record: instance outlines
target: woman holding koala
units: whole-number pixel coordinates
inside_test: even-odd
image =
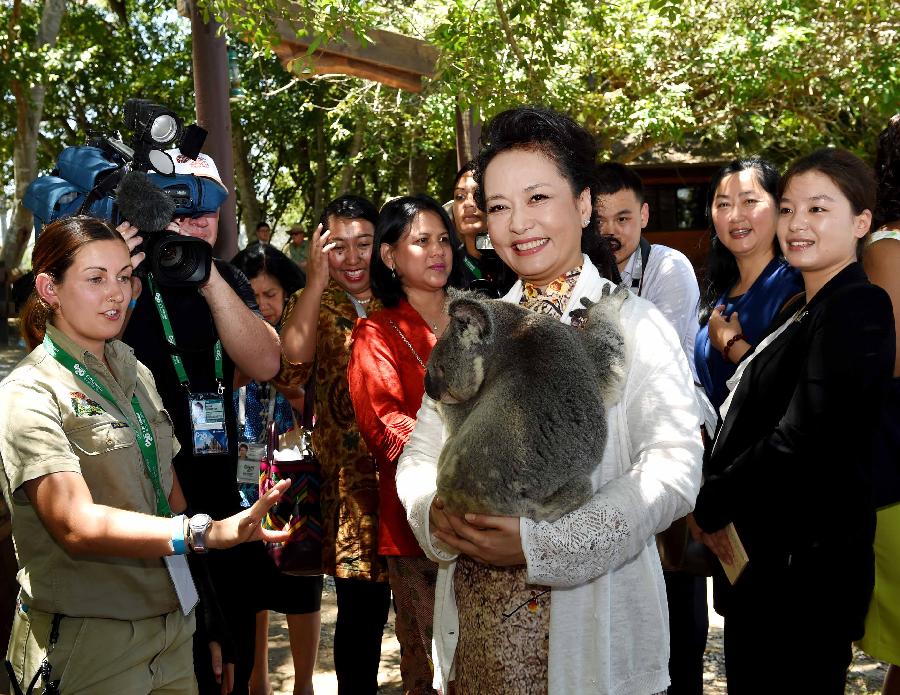
[[[653,535],[691,510],[699,485],[702,448],[691,372],[672,328],[652,305],[632,295],[623,304],[619,314],[627,356],[624,385],[619,401],[607,404],[607,443],[597,452],[590,500],[553,522],[483,514],[456,515],[436,494],[436,472],[445,430],[432,399],[425,397],[412,435],[400,459],[396,483],[412,529],[427,555],[439,562],[434,625],[437,682],[449,693],[631,693],[643,695],[664,692],[668,684],[668,635],[665,589]],[[611,285],[596,269],[604,263],[593,228],[593,173],[597,153],[593,137],[570,118],[543,108],[523,107],[498,114],[485,131],[475,173],[493,247],[520,279],[503,299],[571,324],[582,299],[597,301]],[[563,417],[579,418],[578,405],[562,401],[556,407]],[[535,408],[555,399],[553,393],[534,393]]]
[[[437,564],[426,558],[410,529],[394,483],[397,460],[412,431],[423,396],[425,364],[436,341],[450,321],[446,311],[447,285],[459,285],[461,278],[457,237],[445,210],[432,198],[421,195],[395,198],[383,206],[376,226],[371,271],[372,292],[386,307],[359,321],[354,328],[352,352],[348,369],[349,387],[360,431],[378,464],[380,493],[379,552],[387,557],[390,582],[396,608],[396,633],[401,646],[401,672],[405,695],[431,695],[433,691],[431,655],[433,606]]]

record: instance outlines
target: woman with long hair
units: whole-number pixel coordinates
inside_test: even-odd
[[[674,332],[659,312],[644,300],[630,295],[619,312],[628,356],[622,399],[607,409],[608,446],[596,453],[593,498],[554,522],[485,514],[452,515],[436,495],[435,474],[445,432],[433,400],[425,396],[414,429],[401,457],[395,482],[413,531],[428,556],[439,561],[434,626],[437,682],[459,694],[586,693],[660,693],[667,688],[668,635],[665,589],[653,535],[690,510],[699,483],[701,454],[700,425],[691,372]],[[595,301],[614,285],[603,278],[589,256],[599,245],[593,206],[596,145],[592,135],[568,117],[545,108],[523,107],[498,114],[484,131],[476,172],[480,208],[486,212],[493,248],[520,279],[503,299],[570,324],[582,298]],[[565,465],[567,452],[559,451],[559,465]],[[498,362],[511,357],[501,354],[490,357]],[[536,395],[539,399],[554,399],[554,393]],[[472,368],[491,369],[487,363]]]
[[[268,667],[268,611],[272,610],[286,615],[294,672],[294,695],[310,695],[314,692],[312,679],[318,650],[321,616],[322,576],[293,576],[280,572],[271,560],[266,559],[266,587],[256,594],[260,600],[256,621],[256,643],[254,665],[250,680],[250,695],[267,695],[271,692]],[[305,285],[305,275],[287,256],[267,243],[254,243],[238,253],[231,263],[248,278],[264,319],[279,330],[287,299]],[[279,390],[270,382],[248,381],[236,372],[235,387],[242,387],[242,391],[235,391],[235,411],[244,413],[240,436],[245,442],[265,442],[269,411],[275,421],[277,433],[282,434],[292,428],[297,421],[291,404],[301,405],[302,393],[283,384]],[[241,492],[249,504],[259,497],[259,486],[258,482],[241,484]]]
[[[478,237],[487,234],[487,226],[484,212],[477,207],[477,185],[474,178],[475,160],[463,164],[454,179],[453,199],[450,208],[450,215],[458,237],[461,241],[459,249],[461,280],[460,285],[464,288],[480,291],[492,297],[498,297],[505,293],[515,280],[514,274],[498,257],[492,248],[479,248]]]
[[[379,552],[386,557],[396,613],[396,632],[401,648],[401,670],[404,694],[423,695],[435,693],[431,685],[433,669],[431,662],[432,625],[437,564],[425,557],[407,523],[405,513],[396,493],[395,476],[397,460],[413,428],[423,395],[425,366],[435,343],[449,323],[446,307],[447,287],[459,284],[461,273],[455,231],[442,207],[430,197],[422,195],[397,197],[382,207],[375,233],[375,248],[371,268],[373,293],[386,307],[357,322],[347,377],[360,431],[378,464],[380,493]]]
[[[882,415],[876,442],[873,476],[878,511],[875,543],[876,571],[873,598],[867,614],[865,635],[859,646],[876,658],[890,664],[883,686],[883,695],[900,695],[900,560],[900,474],[897,469],[900,458],[900,345],[897,345],[892,384]],[[890,120],[888,127],[879,136],[875,170],[877,184],[876,205],[873,217],[873,233],[867,238],[862,258],[864,268],[871,282],[885,290],[891,298],[896,326],[900,321],[900,113]]]
[[[249,509],[220,521],[198,514],[188,520],[183,513],[186,504],[171,463],[179,445],[149,369],[135,360],[132,349],[117,340],[132,296],[132,271],[144,255],[130,256],[130,248],[120,233],[99,219],[79,216],[59,219],[43,228],[32,253],[36,285],[19,318],[22,334],[32,351],[0,385],[0,458],[3,466],[2,491],[10,509],[21,587],[8,654],[16,682],[23,688],[42,677],[42,693],[121,692],[144,694],[162,691],[196,693],[192,644],[197,596],[183,555],[190,550],[203,552],[257,539],[283,541],[287,533],[262,530],[261,521],[286,487],[281,483]],[[226,673],[222,689],[232,687]]]
[[[783,692],[843,693],[853,639],[860,639],[873,582],[873,542],[875,523],[871,481],[871,449],[883,397],[895,365],[895,335],[889,295],[869,282],[858,260],[858,248],[870,228],[875,188],[870,168],[849,152],[825,148],[795,162],[782,180],[777,237],[788,262],[801,273],[805,292],[785,309],[776,328],[758,345],[736,374],[737,382],[722,409],[723,419],[704,469],[704,480],[693,515],[703,539],[724,562],[733,564],[737,548],[728,540],[731,523],[750,560],[734,583],[717,582],[717,605],[725,617],[725,655],[729,694],[769,692],[774,681]],[[790,630],[772,630],[788,614],[792,617]],[[774,651],[792,654],[792,665],[772,656]]]
[[[741,359],[766,333],[768,326],[788,299],[802,290],[802,284],[796,271],[784,261],[776,240],[778,172],[771,164],[757,157],[733,161],[717,172],[710,184],[707,209],[710,222],[711,245],[706,268],[706,286],[701,298],[701,325],[694,346],[696,372],[714,407],[718,410],[728,393],[726,384]]]

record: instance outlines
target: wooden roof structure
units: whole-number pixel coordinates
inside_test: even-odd
[[[303,33],[286,20],[278,20],[277,27],[281,42],[273,46],[273,50],[287,70],[300,76],[312,74],[345,74],[379,82],[388,86],[418,93],[422,88],[422,77],[433,77],[438,54],[437,49],[424,41],[392,32],[374,29],[368,31],[367,35],[372,39],[372,43],[363,46],[352,32],[346,32],[340,41],[333,41],[320,45],[311,55],[307,52],[314,39],[314,35]]]

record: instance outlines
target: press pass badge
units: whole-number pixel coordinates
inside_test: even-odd
[[[255,443],[249,442],[240,442],[238,446],[239,456],[237,468],[237,482],[244,484],[259,484],[260,466],[260,460],[265,454],[265,447]]]
[[[224,454],[228,452],[228,441],[225,423],[225,406],[223,396],[213,393],[203,393],[197,394],[191,393],[189,402],[190,416],[192,431],[193,451],[195,455],[213,455]]]

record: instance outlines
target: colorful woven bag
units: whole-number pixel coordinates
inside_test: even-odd
[[[282,543],[267,543],[267,550],[280,571],[288,574],[311,575],[322,573],[322,527],[319,497],[321,479],[319,461],[308,446],[309,437],[307,431],[302,439],[308,445],[300,450],[304,453],[300,460],[275,461],[275,424],[270,422],[269,439],[266,458],[262,460],[260,468],[260,490],[262,496],[282,479],[289,478],[292,482],[280,501],[271,508],[263,523],[266,528],[277,530],[290,530],[290,539]]]

